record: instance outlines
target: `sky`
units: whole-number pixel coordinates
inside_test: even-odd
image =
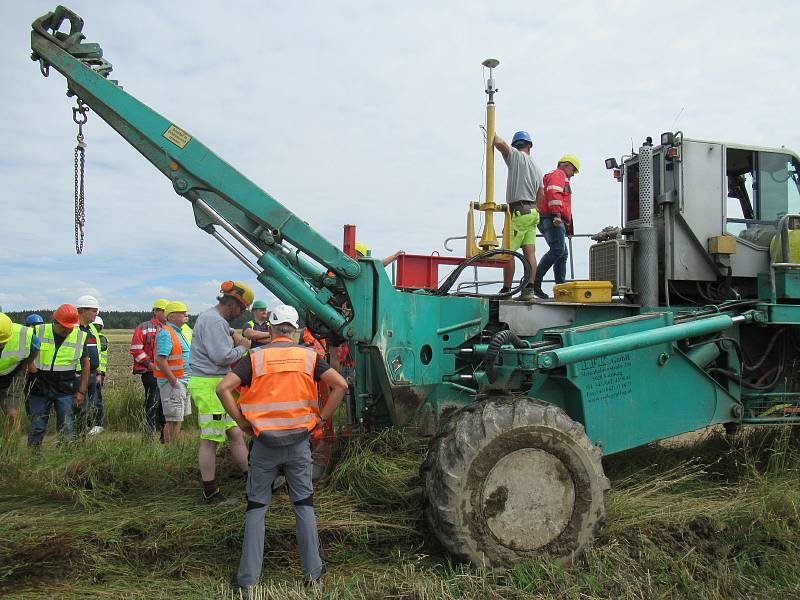
[[[666,3],[606,1],[403,2],[129,1],[70,0],[67,5],[84,18],[87,41],[100,43],[123,88],[194,136],[334,243],[341,244],[343,224],[356,223],[359,237],[379,257],[400,249],[417,254],[445,253],[444,238],[464,235],[467,205],[483,196],[484,58],[497,58],[497,129],[507,140],[520,128],[534,137],[533,157],[545,173],[553,169],[559,156],[568,152],[581,158],[582,168],[572,181],[576,232],[591,233],[619,221],[619,187],[602,162],[639,147],[646,136],[679,129],[688,137],[800,149],[800,124],[794,114],[800,88],[795,72],[800,2],[672,1]],[[73,226],[73,151],[76,131],[63,77],[54,71],[45,79],[30,58],[30,22],[56,7],[56,0],[3,1],[0,134],[6,145],[0,156],[0,223],[2,227],[0,305],[5,309],[52,308],[88,293],[99,298],[102,310],[148,309],[157,297],[185,300],[193,314],[212,305],[221,281],[240,278],[254,286],[257,296],[273,300],[236,258],[196,226],[189,206],[154,168],[94,113],[86,126],[86,241],[83,255],[75,254]],[[576,278],[587,278],[586,242],[575,242]],[[495,198],[504,199],[506,167],[497,155]],[[463,242],[455,242],[453,256],[463,256]]]

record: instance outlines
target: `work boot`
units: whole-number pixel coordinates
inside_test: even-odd
[[[308,577],[304,579],[304,586],[306,588],[322,584],[322,581],[327,570],[325,565],[323,564],[319,575],[315,578],[310,578]]]
[[[534,284],[533,288],[533,292],[537,298],[542,299],[549,299],[549,295],[543,291],[540,284],[538,285]]]
[[[203,500],[206,504],[213,505],[221,505],[238,504],[240,500],[233,498],[229,498],[224,495],[218,487],[212,494],[208,495],[203,491]]]
[[[237,592],[242,592],[242,596],[246,597],[253,586],[241,585],[238,582],[237,578],[237,574],[235,571],[231,578],[229,584],[231,588],[234,593],[234,597],[236,597]]]
[[[534,287],[532,284],[528,284],[521,292],[517,299],[521,301],[530,301],[534,299],[535,295]]]

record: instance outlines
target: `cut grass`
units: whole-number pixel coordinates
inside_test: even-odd
[[[327,481],[314,491],[323,554],[330,574],[323,587],[306,591],[297,586],[301,576],[294,543],[294,517],[285,492],[277,494],[267,516],[263,585],[254,591],[253,598],[411,599],[500,598],[787,598],[800,596],[800,499],[800,440],[788,429],[746,430],[731,440],[716,433],[669,449],[657,444],[604,459],[613,486],[608,498],[608,521],[594,547],[571,569],[546,561],[529,561],[499,574],[450,563],[429,539],[423,527],[420,467],[427,444],[396,431],[356,438],[338,448],[338,461]],[[234,598],[226,583],[239,560],[244,506],[210,507],[200,504],[194,432],[190,431],[181,443],[167,448],[139,434],[119,431],[64,448],[56,446],[51,435],[40,454],[31,454],[17,438],[5,440],[0,468],[0,593],[14,598],[40,598],[45,592],[60,598]],[[241,497],[243,486],[234,466],[223,452],[219,477],[227,494]],[[113,392],[108,403],[130,402]],[[124,430],[127,420],[110,428]]]

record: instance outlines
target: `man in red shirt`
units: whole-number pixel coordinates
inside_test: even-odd
[[[156,346],[156,335],[166,322],[165,309],[169,301],[165,299],[158,299],[153,303],[151,319],[141,323],[136,327],[131,341],[130,352],[133,357],[133,373],[141,376],[145,394],[144,407],[147,427],[150,432],[163,429],[165,423],[159,391],[158,382],[153,373],[156,369],[154,361]]]
[[[537,297],[544,299],[549,297],[542,289],[543,278],[549,269],[553,267],[555,284],[564,283],[566,279],[566,265],[568,254],[566,243],[566,235],[572,236],[574,232],[571,208],[571,196],[570,179],[579,171],[580,163],[576,156],[566,154],[558,160],[557,169],[543,177],[544,197],[540,199],[537,207],[541,218],[538,227],[549,247],[549,251],[542,256],[537,269],[534,284],[534,292]]]

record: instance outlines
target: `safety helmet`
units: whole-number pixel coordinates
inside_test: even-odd
[[[252,306],[252,310],[263,309],[267,309],[267,304],[262,300],[257,300],[253,302]]]
[[[297,311],[293,306],[287,305],[278,305],[270,311],[268,320],[271,325],[275,325],[287,323],[296,328],[299,328],[299,316]]]
[[[101,309],[98,301],[94,296],[88,295],[81,295],[77,300],[75,304],[75,308],[88,308]]]
[[[530,135],[527,131],[518,131],[513,135],[512,142],[512,146],[515,146],[516,143],[520,141],[524,141],[532,145],[532,139]]]
[[[12,336],[12,327],[13,325],[11,319],[5,313],[0,313],[0,344],[5,344]]]
[[[186,304],[180,301],[170,301],[165,308],[165,315],[168,316],[173,313],[184,313],[189,311]]]
[[[369,248],[363,242],[355,241],[354,249],[364,257],[368,256],[370,252]]]
[[[153,304],[152,309],[154,309],[165,310],[168,304],[169,304],[169,300],[162,298],[156,300]]]
[[[53,319],[65,328],[70,329],[77,327],[80,323],[77,309],[74,305],[68,304],[62,304],[53,312]]]
[[[240,281],[224,281],[221,286],[220,291],[223,295],[232,297],[240,302],[246,310],[252,303],[254,298],[254,293],[248,285]]]
[[[104,328],[104,323],[102,318],[98,314],[94,319],[93,323],[95,326],[99,326],[100,328]]]
[[[558,161],[559,164],[565,162],[573,165],[576,171],[579,172],[580,168],[580,163],[579,159],[575,156],[571,154],[564,154]]]
[[[33,326],[38,325],[44,323],[42,316],[38,314],[32,314],[28,315],[25,322],[26,326]]]

